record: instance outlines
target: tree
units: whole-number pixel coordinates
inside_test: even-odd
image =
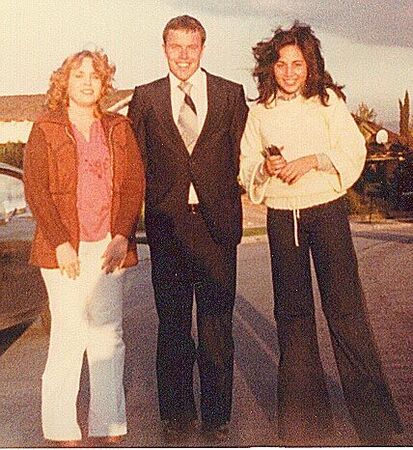
[[[400,121],[399,123],[400,135],[404,143],[408,145],[411,140],[411,136],[409,124],[410,120],[410,104],[408,91],[406,90],[404,99],[403,103],[399,98]]]
[[[377,116],[377,114],[374,109],[375,108],[369,108],[367,104],[363,102],[361,102],[358,106],[358,107],[355,113],[360,119],[367,121],[374,122]]]

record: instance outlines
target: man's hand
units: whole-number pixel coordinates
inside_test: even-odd
[[[78,256],[73,246],[68,242],[59,245],[56,249],[56,256],[59,268],[62,275],[66,272],[67,276],[71,279],[75,279],[79,276],[80,272],[80,264]]]
[[[104,260],[102,264],[102,268],[106,273],[111,273],[117,268],[122,268],[127,254],[128,240],[124,236],[117,234],[108,245],[102,257]]]
[[[282,169],[278,171],[277,177],[283,181],[289,184],[295,183],[304,175],[312,169],[317,168],[318,164],[317,156],[313,155],[302,157],[287,163]]]

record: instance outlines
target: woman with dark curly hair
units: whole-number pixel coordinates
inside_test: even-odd
[[[277,29],[271,39],[260,42],[253,49],[256,64],[254,72],[259,93],[256,104],[251,108],[241,146],[241,179],[254,203],[263,203],[268,207],[267,226],[271,255],[276,320],[280,352],[278,383],[278,421],[280,437],[288,444],[319,445],[332,435],[333,419],[318,347],[311,275],[310,252],[315,267],[323,311],[327,321],[345,398],[358,436],[364,445],[385,444],[393,432],[402,432],[402,427],[385,379],[366,313],[365,300],[360,281],[356,256],[351,236],[344,197],[346,191],[358,178],[363,170],[366,154],[365,142],[345,104],[342,87],[335,84],[325,69],[319,42],[310,27],[296,22],[289,30]]]
[[[51,331],[47,363],[42,379],[42,422],[44,437],[59,446],[82,446],[81,431],[77,421],[76,406],[83,355],[87,354],[90,378],[89,435],[99,445],[120,440],[127,431],[123,382],[123,371],[125,347],[122,337],[122,282],[126,267],[137,264],[135,232],[143,201],[144,181],[142,160],[128,119],[122,115],[103,112],[100,105],[104,96],[112,90],[112,81],[115,70],[104,53],[99,51],[82,51],[67,58],[59,69],[52,74],[47,99],[48,110],[35,122],[25,148],[24,175],[26,197],[37,223],[30,261],[39,266],[48,292],[51,315]]]

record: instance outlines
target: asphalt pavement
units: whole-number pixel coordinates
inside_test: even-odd
[[[280,446],[276,426],[276,396],[278,354],[276,328],[272,313],[272,291],[268,243],[265,236],[245,238],[239,248],[237,297],[234,318],[234,335],[236,345],[233,414],[228,440],[219,445],[233,447],[262,446]],[[413,223],[384,222],[379,224],[352,223],[352,230],[357,251],[370,317],[387,376],[406,432],[394,438],[392,446],[413,446],[413,276]],[[125,381],[129,434],[121,445],[125,447],[165,447],[173,445],[163,441],[158,415],[155,370],[155,355],[157,322],[150,279],[150,259],[147,245],[138,245],[142,260],[137,267],[129,270],[125,284],[124,301],[124,330],[127,349],[125,369]],[[0,447],[44,447],[40,419],[40,397],[41,375],[46,361],[48,338],[39,324],[35,324],[0,357]],[[358,446],[359,442],[351,425],[342,394],[326,325],[320,311],[319,296],[316,292],[317,314],[320,348],[335,416],[335,423],[338,435],[330,445],[341,446]],[[79,419],[85,430],[88,397],[87,370],[83,370],[79,400]],[[174,444],[180,447],[203,447],[217,445],[206,440],[195,430],[185,440]],[[265,215],[258,209],[243,220],[251,220],[250,226],[262,226],[265,222]]]

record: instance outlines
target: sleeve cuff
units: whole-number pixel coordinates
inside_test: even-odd
[[[324,153],[318,153],[315,155],[317,159],[317,170],[322,171],[333,174],[334,174],[338,173],[332,162],[330,158]]]
[[[271,178],[263,172],[263,163],[261,162],[254,168],[251,179],[248,189],[248,193],[252,203],[256,204],[260,204],[263,202],[267,185]]]
[[[255,175],[254,181],[253,179],[254,184],[259,185],[265,183],[269,177],[269,176],[264,170],[264,162],[261,162],[256,170]]]

